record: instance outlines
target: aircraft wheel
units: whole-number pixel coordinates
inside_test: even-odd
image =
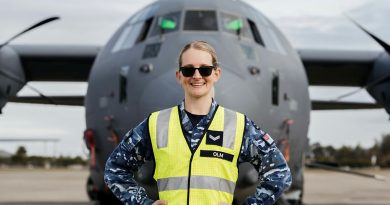
[[[94,201],[97,200],[98,196],[98,192],[96,186],[95,186],[93,181],[91,177],[89,176],[87,180],[86,187],[87,194],[90,200]]]

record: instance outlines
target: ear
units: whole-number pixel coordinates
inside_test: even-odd
[[[216,67],[218,68],[214,71],[215,82],[217,82],[221,76],[222,74],[222,69],[220,67]]]
[[[180,71],[176,70],[176,79],[179,84],[181,84],[181,83],[180,80],[181,82],[181,77],[182,77],[180,73]]]

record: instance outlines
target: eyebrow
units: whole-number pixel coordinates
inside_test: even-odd
[[[182,67],[190,67],[188,66],[196,67],[192,64],[184,64],[186,65],[182,65]],[[200,64],[200,66],[212,66],[214,65],[204,64]]]

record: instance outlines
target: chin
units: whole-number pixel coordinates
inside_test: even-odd
[[[209,96],[209,93],[205,92],[190,92],[189,95],[190,96],[194,98],[200,98],[204,97]]]

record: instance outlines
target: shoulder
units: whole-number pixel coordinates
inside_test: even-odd
[[[274,141],[270,135],[259,127],[258,125],[247,117],[245,119],[245,138],[249,138],[247,140],[251,141],[257,145],[257,146],[268,147],[274,145]]]
[[[148,117],[147,119],[149,120],[149,119],[157,116],[161,114],[170,114],[173,109],[180,109],[179,106],[174,106],[169,108],[168,108],[152,112]]]
[[[147,118],[145,119],[135,127],[126,133],[124,137],[124,141],[125,141],[128,143],[134,144],[134,143],[138,142],[144,138],[148,135],[148,119],[150,118]]]

